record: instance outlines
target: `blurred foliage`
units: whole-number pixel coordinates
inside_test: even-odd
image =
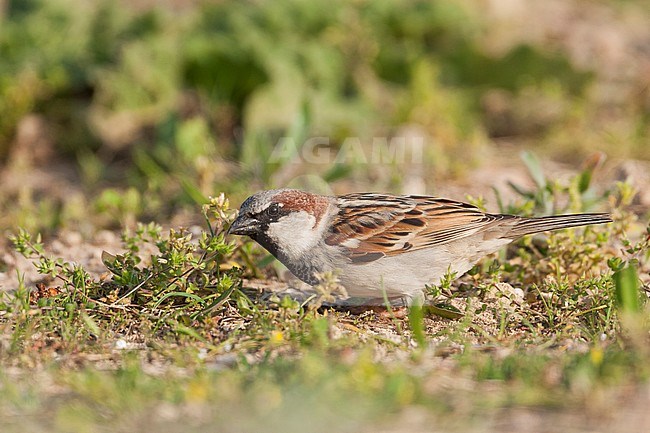
[[[595,148],[618,155],[649,156],[650,115],[642,93],[637,99],[616,98],[599,90],[622,77],[610,77],[592,65],[580,65],[567,45],[544,43],[515,35],[506,49],[497,50],[486,40],[498,33],[479,5],[461,0],[439,2],[405,0],[347,1],[301,0],[194,2],[161,6],[108,0],[85,2],[78,0],[10,0],[0,7],[0,158],[10,163],[17,148],[27,145],[19,133],[23,119],[33,113],[44,119],[56,151],[74,162],[84,184],[92,192],[110,185],[126,192],[138,216],[160,215],[187,203],[202,202],[215,189],[236,193],[256,187],[281,186],[306,173],[330,182],[344,178],[378,181],[377,187],[393,188],[403,182],[403,169],[394,164],[380,169],[354,158],[311,165],[300,159],[308,138],[325,136],[334,151],[345,147],[347,138],[354,137],[365,150],[374,137],[396,137],[414,125],[425,140],[424,162],[427,179],[459,172],[479,162],[486,147],[503,137],[516,143],[536,143],[571,159]],[[284,137],[297,143],[293,154],[269,164],[275,145]],[[115,208],[115,191],[99,195],[95,209]],[[636,7],[636,1],[617,8]],[[150,198],[133,197],[136,192]]]

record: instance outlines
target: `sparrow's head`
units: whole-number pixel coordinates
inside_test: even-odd
[[[228,230],[228,234],[247,235],[258,242],[276,256],[278,251],[282,254],[287,255],[299,254],[298,250],[303,250],[314,245],[317,241],[321,228],[319,224],[329,208],[332,198],[292,189],[278,189],[258,192],[244,201],[240,208],[238,216]]]
[[[284,203],[280,202],[275,198],[280,190],[268,190],[259,192],[251,196],[242,203],[237,217],[228,230],[228,234],[245,235],[255,238],[255,236],[266,232],[270,224],[277,222],[281,217],[287,214]]]

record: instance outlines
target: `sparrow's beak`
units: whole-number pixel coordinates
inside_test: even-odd
[[[231,234],[236,235],[252,235],[258,231],[258,221],[252,218],[248,217],[244,215],[239,215],[231,225],[225,234],[229,235]]]

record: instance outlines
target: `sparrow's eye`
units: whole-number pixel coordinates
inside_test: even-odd
[[[273,203],[267,208],[266,212],[267,212],[269,216],[274,217],[278,216],[280,212],[280,207],[278,203]]]

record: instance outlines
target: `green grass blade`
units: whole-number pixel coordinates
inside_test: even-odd
[[[636,267],[632,265],[629,265],[624,268],[614,273],[614,279],[617,304],[620,311],[626,313],[637,313],[640,311],[639,292],[639,281]]]
[[[197,295],[191,293],[181,292],[170,292],[161,297],[154,305],[152,309],[158,308],[161,304],[163,302],[167,299],[174,296],[185,297],[196,301],[203,305],[205,303],[203,299]]]
[[[541,165],[537,157],[534,153],[527,151],[523,151],[521,154],[521,158],[524,163],[528,169],[529,173],[535,182],[539,189],[546,188],[547,182],[542,169]]]
[[[426,336],[424,324],[424,317],[423,310],[422,306],[418,305],[414,305],[409,308],[408,318],[413,337],[418,344],[419,348],[424,348],[426,345]]]

